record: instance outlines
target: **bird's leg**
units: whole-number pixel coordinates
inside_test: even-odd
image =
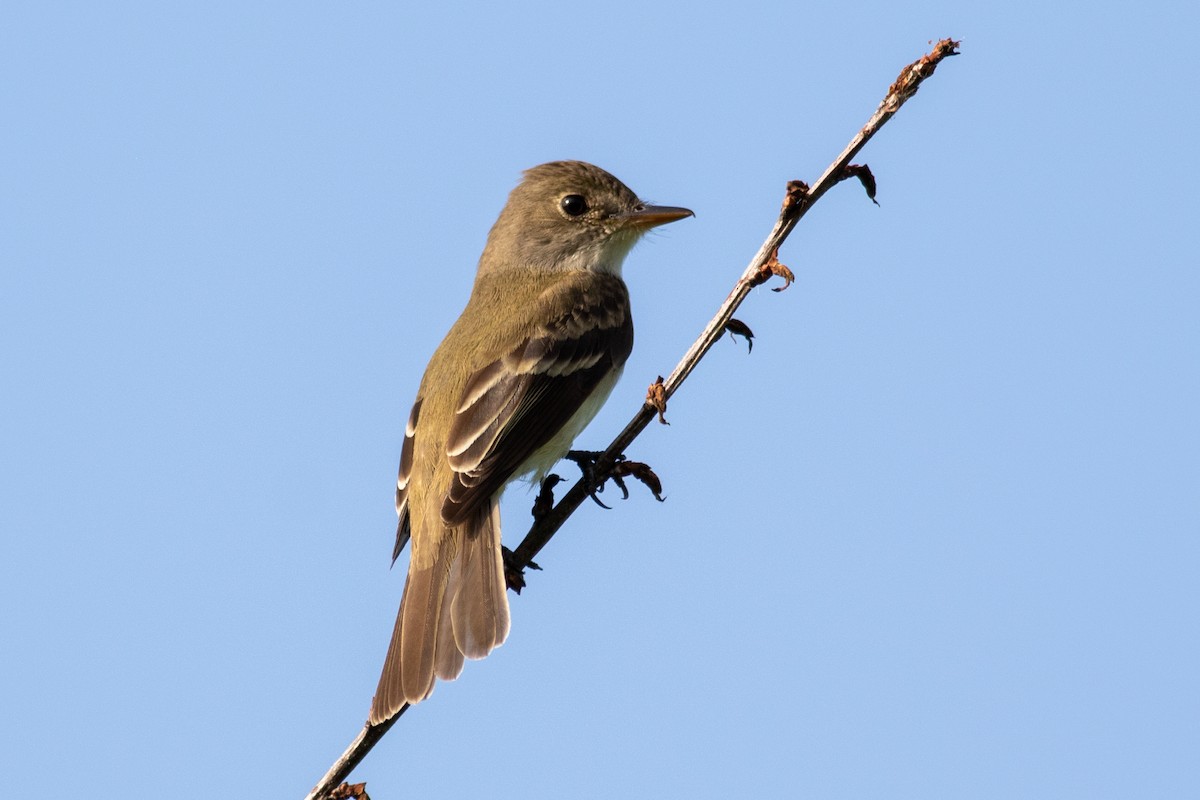
[[[564,479],[555,474],[549,474],[542,481],[539,492],[535,499],[531,512],[536,524],[550,512],[554,505],[553,488]],[[509,548],[502,546],[502,556],[507,587],[518,594],[526,585],[523,568],[514,563],[514,554]],[[527,566],[532,569],[541,571],[540,566],[531,561]]]
[[[535,499],[531,512],[536,524],[552,510],[554,503],[553,488],[564,479],[555,474],[549,474],[542,481],[539,492]]]

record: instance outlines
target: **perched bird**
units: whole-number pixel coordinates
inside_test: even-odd
[[[584,162],[561,160],[527,170],[490,231],[467,306],[429,361],[406,425],[397,485],[396,504],[399,520],[393,562],[411,537],[410,564],[395,627],[368,721],[376,725],[429,696],[436,678],[452,680],[460,674],[465,658],[482,659],[507,638],[510,622],[500,540],[499,497],[510,480],[530,474],[539,481],[561,457],[608,397],[631,350],[633,334],[628,292],[620,274],[625,256],[647,229],[693,215],[688,209],[648,205],[608,172]]]

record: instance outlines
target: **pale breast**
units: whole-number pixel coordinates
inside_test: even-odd
[[[618,368],[612,371],[598,382],[596,387],[575,413],[549,441],[531,455],[514,473],[514,479],[527,478],[534,483],[540,483],[555,465],[571,448],[576,438],[595,416],[606,401],[621,376],[622,369]]]

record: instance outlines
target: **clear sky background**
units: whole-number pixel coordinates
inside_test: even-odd
[[[757,289],[738,315],[756,331],[755,347],[722,341],[629,454],[656,467],[669,499],[660,505],[639,489],[609,512],[586,504],[540,557],[505,646],[403,718],[355,774],[377,798],[816,797],[1182,797],[1200,786],[1200,278],[1195,254],[1200,11],[1187,2],[1117,5],[824,3],[650,4],[607,4],[7,3],[0,19],[0,642],[0,757],[10,790],[34,784],[43,798],[123,797],[139,785],[159,797],[302,797],[362,725],[378,676],[405,574],[388,566],[394,528],[392,495],[404,420],[426,360],[463,305],[487,231],[523,168],[558,158],[584,158],[610,170],[646,199],[697,211],[638,247],[627,262],[638,340],[623,381],[580,445],[602,447],[639,407],[648,382],[670,370],[727,293],[772,225],[788,178],[814,180],[870,114],[900,69],[946,35],[964,44],[861,157],[879,177],[879,208],[848,183],[817,204],[781,253],[799,280],[783,295]],[[530,496],[518,488],[505,497],[507,542],[525,532]]]

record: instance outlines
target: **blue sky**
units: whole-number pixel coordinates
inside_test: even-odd
[[[542,554],[505,646],[405,717],[354,775],[377,797],[549,797],[1180,797],[1200,782],[1200,498],[1200,284],[1194,252],[1198,76],[1196,9],[1163,2],[1080,10],[1031,4],[743,3],[728,7],[617,2],[405,9],[388,3],[8,4],[0,26],[0,372],[0,553],[2,757],[16,786],[37,781],[47,797],[117,797],[136,784],[176,797],[209,797],[242,786],[268,797],[302,797],[364,722],[400,595],[404,571],[387,569],[395,521],[391,497],[404,420],[426,359],[463,305],[487,230],[524,167],[574,157],[605,166],[647,199],[697,211],[638,247],[627,262],[638,340],[621,385],[579,444],[603,446],[636,410],[650,381],[672,369],[770,230],[787,179],[814,179],[870,114],[899,69],[945,35],[964,45],[861,156],[879,178],[879,208],[848,184],[821,200],[780,254],[799,279],[785,294],[757,290],[737,315],[756,331],[755,349],[722,341],[628,455],[651,463],[665,482],[666,504],[639,491],[609,512],[587,504]],[[516,488],[504,498],[508,542],[524,533],[530,497]]]

